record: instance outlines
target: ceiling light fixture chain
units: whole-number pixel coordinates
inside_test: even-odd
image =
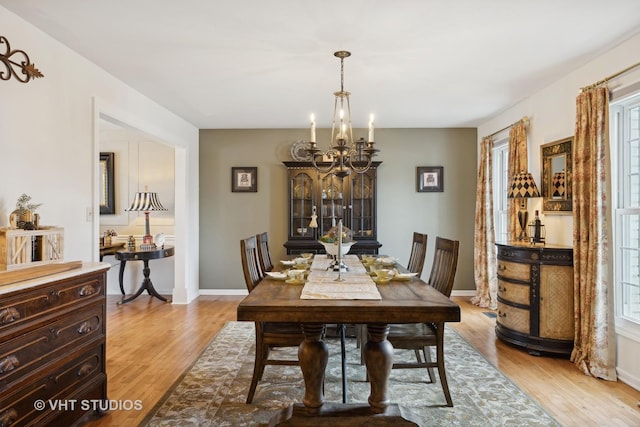
[[[344,177],[350,175],[351,171],[358,173],[365,173],[371,166],[373,158],[379,150],[374,148],[374,132],[373,115],[370,116],[368,142],[362,138],[354,140],[353,135],[350,104],[350,93],[344,90],[344,59],[352,54],[347,51],[338,51],[333,54],[340,59],[340,91],[334,93],[335,98],[334,105],[331,138],[331,144],[335,144],[324,152],[317,148],[315,128],[315,116],[311,114],[311,135],[307,151],[311,157],[313,165],[316,169],[324,173],[333,171],[337,177]],[[318,165],[324,160],[331,162],[327,165]],[[345,115],[345,100],[346,102],[346,118]]]
[[[5,53],[0,53],[0,61],[5,65],[6,71],[0,70],[0,79],[5,80],[9,80],[12,76],[22,83],[26,83],[33,78],[45,77],[31,62],[27,54],[22,50],[11,50],[9,42],[7,38],[3,36],[0,36],[0,46],[5,43],[6,47]],[[11,58],[15,55],[22,56],[22,61],[17,62]]]

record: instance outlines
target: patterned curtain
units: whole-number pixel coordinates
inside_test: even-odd
[[[528,120],[524,118],[512,126],[509,133],[508,158],[508,176],[510,180],[516,174],[522,171],[528,171],[527,129]],[[508,199],[507,212],[507,224],[509,240],[517,240],[520,230],[517,215],[519,208],[521,199]]]
[[[574,256],[574,298],[575,342],[571,359],[585,374],[609,380],[616,381],[615,360],[615,344],[613,310],[613,302],[609,268],[609,250],[607,214],[608,203],[610,199],[609,156],[608,150],[609,144],[609,92],[607,87],[597,87],[582,92],[577,98],[575,133],[573,145],[573,189],[574,205],[573,212],[574,230],[573,234]]]
[[[475,217],[474,252],[474,276],[476,287],[476,295],[471,299],[472,303],[481,307],[497,308],[497,281],[495,235],[493,209],[492,157],[493,141],[491,137],[484,137],[481,143],[481,150],[479,170],[478,174]]]

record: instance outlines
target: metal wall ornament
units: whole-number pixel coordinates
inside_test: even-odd
[[[8,39],[4,36],[0,36],[0,62],[5,66],[4,70],[0,68],[0,79],[4,80],[8,80],[12,77],[23,83],[27,83],[32,79],[44,77],[44,76],[35,66],[30,60],[26,52],[18,49],[12,51]],[[7,46],[3,54],[1,51],[2,45]]]

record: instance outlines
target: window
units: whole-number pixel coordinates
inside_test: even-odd
[[[495,142],[492,155],[493,165],[493,198],[495,238],[497,242],[506,242],[508,238],[507,205],[507,198],[509,181],[508,176],[508,138]]]
[[[613,188],[616,195],[614,224],[615,234],[614,240],[615,256],[615,292],[616,316],[618,320],[626,324],[636,324],[640,327],[640,93],[613,104],[611,110],[611,144],[613,155],[612,171],[617,171],[613,177]]]

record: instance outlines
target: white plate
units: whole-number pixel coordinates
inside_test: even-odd
[[[397,263],[397,258],[391,257],[378,257],[376,261],[383,264],[384,265],[395,265],[396,261]]]
[[[292,266],[296,263],[292,260],[282,260],[279,262],[283,265],[288,266]]]
[[[266,274],[269,278],[277,280],[284,280],[288,278],[288,276],[286,273],[280,272],[266,272]]]

